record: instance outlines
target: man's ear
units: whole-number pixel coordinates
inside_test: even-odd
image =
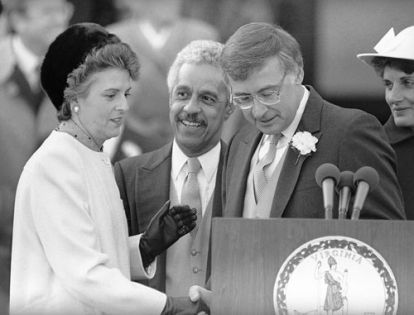
[[[78,96],[74,97],[69,100],[69,104],[72,109],[73,107],[74,106],[79,106],[78,97],[76,97]]]
[[[172,105],[172,92],[169,92],[168,97],[168,103],[170,109]]]
[[[297,71],[295,81],[296,84],[302,84],[304,77],[304,72],[303,68],[299,68]]]
[[[227,103],[225,109],[224,120],[227,120],[234,111],[235,109],[235,107],[231,99],[232,98],[230,98]]]

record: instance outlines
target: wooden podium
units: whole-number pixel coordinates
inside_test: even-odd
[[[274,295],[275,281],[282,266],[286,264],[286,260],[298,248],[309,241],[331,236],[341,236],[358,240],[370,246],[386,261],[394,276],[398,287],[397,310],[384,312],[386,314],[414,314],[414,221],[354,220],[290,219],[275,218],[263,220],[235,218],[214,218],[212,225],[212,271],[211,286],[213,293],[211,311],[213,315],[221,314],[226,315],[236,314],[240,315],[267,314],[291,314],[291,312],[276,312],[274,304]],[[328,314],[324,312],[308,312],[312,314]],[[339,310],[332,314],[347,314]],[[310,294],[314,288],[306,288]],[[299,311],[294,314],[304,314]],[[354,315],[349,311],[347,315]]]

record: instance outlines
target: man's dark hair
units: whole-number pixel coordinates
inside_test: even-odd
[[[303,68],[303,59],[299,44],[293,36],[279,26],[266,23],[250,23],[241,27],[229,38],[225,44],[222,55],[222,65],[227,74],[234,80],[239,81],[246,80],[251,72],[262,67],[266,60],[270,57],[275,56],[279,58],[284,68],[285,72],[292,72]]]

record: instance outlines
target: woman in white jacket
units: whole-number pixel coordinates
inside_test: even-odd
[[[196,314],[204,305],[199,301],[193,304],[188,297],[174,298],[130,280],[154,275],[154,258],[195,226],[195,212],[187,206],[169,207],[168,201],[153,218],[144,234],[128,238],[127,225],[121,199],[115,182],[109,157],[102,150],[104,141],[118,135],[128,107],[127,100],[131,87],[131,81],[137,79],[139,64],[136,56],[127,45],[98,25],[89,23],[74,24],[57,37],[50,46],[42,65],[41,76],[42,85],[58,112],[59,125],[27,162],[19,182],[15,205],[11,270],[10,314],[176,314]]]

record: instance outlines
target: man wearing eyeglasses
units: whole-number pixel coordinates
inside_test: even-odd
[[[369,194],[360,218],[383,219],[405,219],[402,197],[395,173],[395,154],[388,144],[382,127],[374,116],[355,109],[345,109],[327,102],[311,87],[302,85],[304,74],[302,56],[298,42],[288,33],[279,27],[264,23],[252,23],[240,27],[226,42],[222,56],[223,67],[229,76],[232,89],[233,103],[240,108],[249,124],[241,129],[230,142],[223,180],[224,216],[252,218],[287,217],[318,218],[324,217],[322,192],[315,180],[315,171],[322,163],[332,163],[342,171],[349,170],[354,172],[363,166],[371,166],[378,171],[380,178],[380,185]]]

